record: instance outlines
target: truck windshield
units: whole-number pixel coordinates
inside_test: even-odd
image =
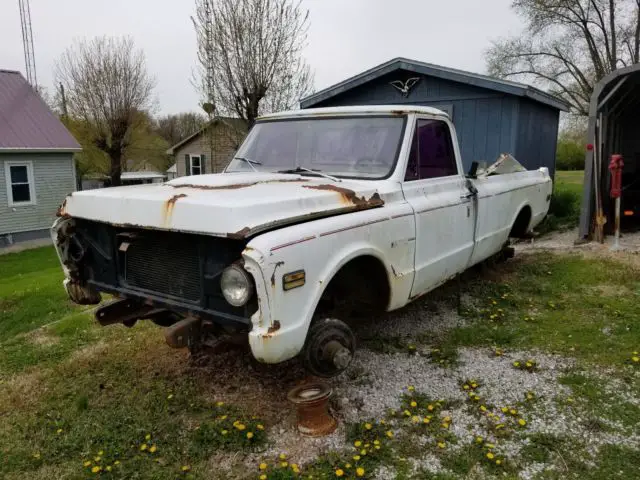
[[[389,176],[394,168],[402,140],[405,122],[405,118],[400,116],[320,118],[308,118],[257,122],[227,168],[225,172],[254,171],[298,173],[305,175],[314,175],[310,170],[333,176],[377,179]]]

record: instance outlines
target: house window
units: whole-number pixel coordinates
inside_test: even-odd
[[[190,175],[199,175],[202,173],[201,156],[197,155],[191,155],[190,158]]]
[[[447,124],[439,120],[421,120],[417,121],[416,128],[413,139],[406,173],[405,180],[411,180],[435,178],[457,175],[458,171],[450,132]]]
[[[10,206],[28,205],[35,204],[35,197],[33,173],[33,167],[32,162],[5,162],[5,172],[7,188],[8,202]]]

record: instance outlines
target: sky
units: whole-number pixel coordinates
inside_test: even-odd
[[[303,54],[314,72],[316,90],[320,90],[393,58],[402,57],[480,73],[486,72],[484,54],[493,39],[519,33],[522,24],[510,8],[511,0],[491,0],[487,2],[475,0],[302,0],[302,4],[310,13],[309,41]],[[38,83],[53,93],[54,86],[53,71],[56,60],[75,40],[104,35],[115,36],[130,35],[146,55],[148,71],[155,77],[157,84],[155,92],[159,114],[199,110],[199,97],[191,83],[192,73],[196,65],[196,38],[190,17],[195,11],[194,0],[30,0],[36,67]],[[0,5],[0,69],[25,71],[18,0],[1,0]]]

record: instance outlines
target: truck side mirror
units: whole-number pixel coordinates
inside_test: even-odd
[[[473,178],[473,179],[477,178],[477,172],[479,165],[480,164],[476,161],[473,161],[470,167],[469,171],[467,175],[468,178]]]

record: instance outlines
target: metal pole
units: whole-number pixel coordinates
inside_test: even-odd
[[[614,243],[610,250],[619,250],[620,248],[619,240],[620,236],[620,218],[621,200],[620,196],[615,199],[615,232]]]

